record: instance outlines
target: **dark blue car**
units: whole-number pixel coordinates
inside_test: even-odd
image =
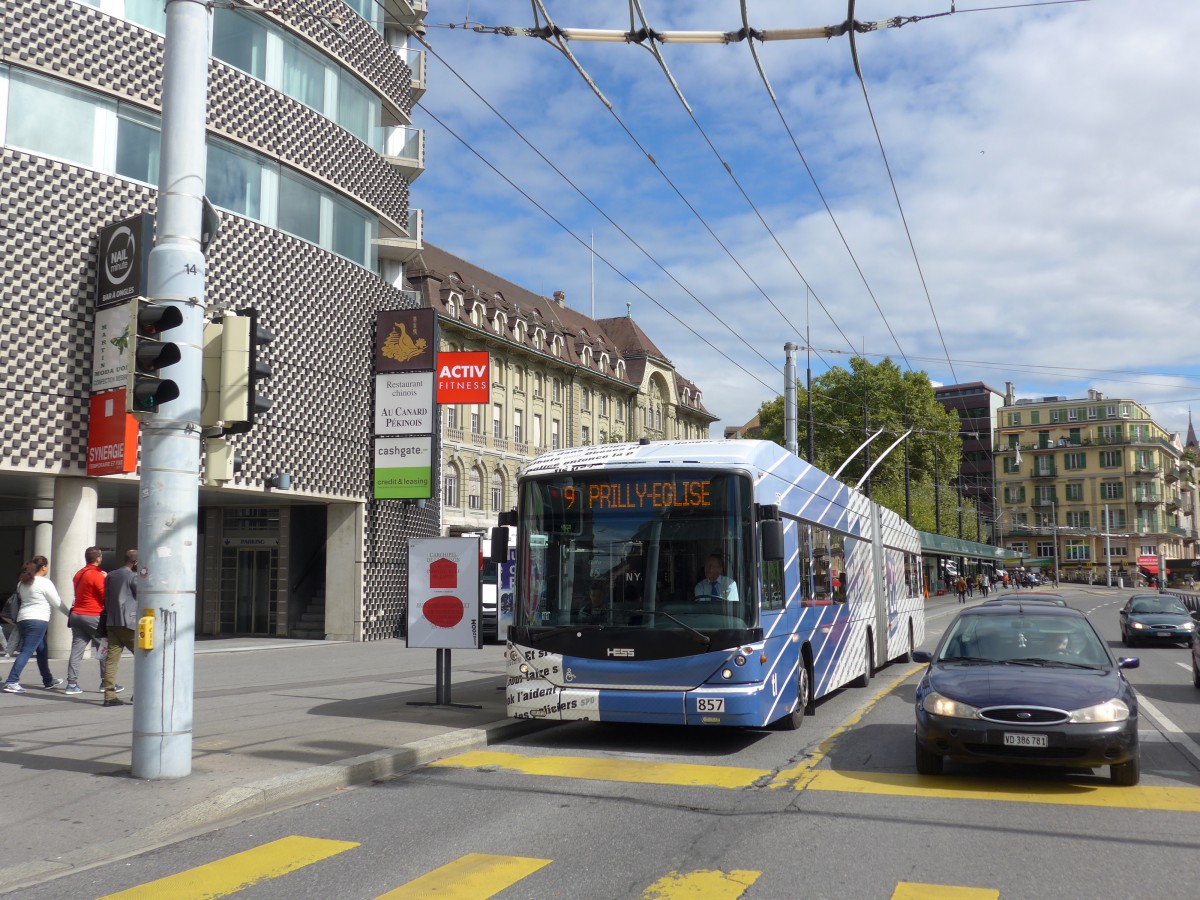
[[[1167,642],[1190,643],[1195,629],[1195,624],[1189,611],[1180,600],[1170,594],[1134,594],[1119,612],[1120,632],[1126,646],[1133,647],[1138,643]]]
[[[961,761],[1033,764],[1075,768],[1110,767],[1111,781],[1119,785],[1135,785],[1140,777],[1137,700],[1121,669],[1138,667],[1137,657],[1115,661],[1089,620],[1080,611],[1044,604],[1018,606],[996,603],[964,611],[951,623],[934,653],[914,652],[915,661],[929,663],[916,693],[916,769],[922,775],[940,775],[945,757]]]

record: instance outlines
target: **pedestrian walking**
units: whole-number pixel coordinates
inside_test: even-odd
[[[68,624],[72,633],[72,644],[68,664],[66,694],[80,694],[82,690],[79,685],[79,671],[84,652],[91,645],[99,648],[98,630],[100,618],[104,610],[104,594],[105,574],[99,565],[104,553],[98,545],[85,549],[85,565],[73,575],[74,599],[68,618]],[[102,689],[104,666],[102,661],[98,659],[100,676],[97,689]]]
[[[115,683],[123,650],[134,653],[134,638],[138,615],[135,574],[138,558],[137,549],[132,549],[125,552],[124,565],[110,572],[105,581],[105,613],[101,620],[103,635],[107,638],[108,648],[104,667],[103,688],[105,696],[103,706],[108,707],[125,705],[117,695],[123,688]]]
[[[955,586],[958,597],[958,601],[961,605],[966,602],[966,597],[967,583],[965,578],[960,575],[957,579]]]
[[[21,603],[17,618],[17,625],[21,640],[21,650],[7,677],[3,692],[17,694],[26,692],[20,683],[20,676],[30,657],[36,656],[39,671],[45,689],[52,689],[62,684],[64,680],[54,678],[49,666],[46,636],[52,608],[57,608],[66,615],[68,609],[60,597],[53,583],[48,577],[48,560],[43,556],[36,556],[24,565],[19,580],[18,587]]]

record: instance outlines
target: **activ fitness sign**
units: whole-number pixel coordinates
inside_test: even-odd
[[[485,352],[449,352],[439,353],[437,359],[437,377],[436,400],[437,404],[466,404],[489,403],[490,397],[489,353]]]

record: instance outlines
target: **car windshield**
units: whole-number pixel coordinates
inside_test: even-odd
[[[1063,616],[1030,616],[1015,614],[999,616],[991,615],[961,616],[953,623],[942,644],[937,657],[938,662],[1036,663],[1041,664],[1057,663],[1090,666],[1109,666],[1110,659],[1104,646],[1086,620]]]
[[[1166,613],[1188,615],[1189,612],[1178,599],[1170,596],[1163,596],[1159,597],[1136,598],[1131,601],[1131,612],[1138,613]]]

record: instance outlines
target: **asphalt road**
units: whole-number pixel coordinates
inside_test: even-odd
[[[842,691],[824,701],[799,732],[734,732],[577,723],[553,728],[479,753],[453,758],[405,776],[249,821],[21,892],[23,898],[126,896],[221,896],[241,884],[253,898],[487,897],[552,898],[696,897],[829,898],[1195,898],[1200,843],[1200,691],[1193,687],[1183,647],[1124,648],[1118,642],[1117,611],[1126,594],[1065,588],[1072,605],[1088,613],[1119,656],[1139,655],[1142,667],[1127,672],[1143,700],[1143,782],[1133,789],[1110,786],[1107,773],[948,765],[941,778],[919,778],[912,767],[912,701],[919,665],[892,665],[881,671],[867,689]],[[956,605],[934,604],[929,616],[929,647],[957,611]]]

